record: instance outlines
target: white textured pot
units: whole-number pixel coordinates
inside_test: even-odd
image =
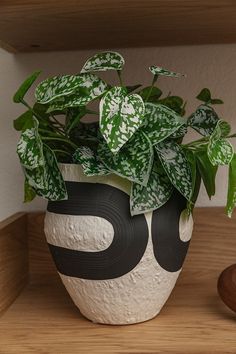
[[[129,324],[141,322],[151,319],[158,314],[168,298],[178,278],[188,247],[193,225],[192,218],[186,218],[184,199],[176,192],[167,204],[153,213],[152,212],[139,216],[131,217],[129,211],[129,195],[130,184],[121,178],[114,175],[99,177],[85,177],[80,166],[71,164],[65,164],[60,167],[67,186],[69,197],[68,201],[49,202],[45,220],[45,232],[47,240],[61,279],[74,302],[84,316],[96,323],[115,324]]]

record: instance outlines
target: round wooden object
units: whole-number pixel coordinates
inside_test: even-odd
[[[217,289],[218,287],[218,292],[220,296],[223,301],[229,308],[235,312],[236,312],[236,264],[233,264],[225,269],[221,274],[218,280]]]

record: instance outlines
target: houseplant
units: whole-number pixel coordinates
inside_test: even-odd
[[[230,124],[219,118],[212,105],[224,103],[219,99],[213,99],[209,90],[204,88],[197,97],[202,103],[189,117],[185,117],[185,103],[182,98],[169,94],[165,97],[157,84],[158,76],[179,78],[183,75],[155,66],[149,67],[153,80],[150,87],[126,86],[122,79],[123,57],[116,52],[103,52],[89,58],[78,75],[65,75],[46,79],[37,86],[35,92],[36,101],[32,107],[26,102],[25,95],[41,72],[36,72],[23,83],[14,96],[14,102],[23,104],[27,110],[13,122],[15,129],[22,132],[17,150],[25,177],[25,202],[30,202],[37,194],[49,200],[45,221],[45,233],[49,247],[62,280],[73,300],[85,316],[95,322],[115,324],[137,323],[154,317],[161,309],[172,290],[180,272],[188,247],[192,230],[192,213],[202,180],[210,199],[215,193],[215,177],[219,165],[229,165],[229,181],[226,211],[230,217],[236,202],[236,156],[229,139],[236,136],[230,132]],[[113,87],[93,73],[108,70],[117,71],[119,83]],[[186,144],[183,140],[189,129],[193,129],[199,133],[199,139]],[[85,120],[87,116],[96,117],[92,123]],[[94,109],[90,104],[95,101],[99,103],[99,107]]]

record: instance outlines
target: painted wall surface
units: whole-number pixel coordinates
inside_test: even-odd
[[[138,83],[149,84],[152,78],[151,74],[148,70],[148,65],[158,65],[187,74],[187,78],[178,79],[168,78],[161,78],[159,82],[164,92],[170,91],[174,94],[183,96],[188,102],[188,113],[195,109],[198,103],[195,97],[202,87],[209,87],[215,97],[223,98],[225,106],[218,106],[217,111],[222,117],[230,122],[236,132],[236,45],[210,45],[208,46],[199,46],[126,49],[116,49],[126,58],[126,64],[124,72],[125,83],[130,85]],[[81,67],[87,58],[97,51],[57,52],[12,55],[0,49],[0,176],[0,221],[18,211],[25,210],[40,210],[45,208],[46,202],[38,198],[30,204],[26,205],[22,203],[23,195],[23,175],[15,152],[18,135],[12,128],[12,120],[25,110],[22,106],[12,103],[12,95],[24,79],[35,70],[42,69],[42,78],[59,74],[67,74],[78,73]],[[210,206],[224,205],[227,192],[227,170],[222,167],[217,176],[218,187],[216,195],[210,203],[204,190],[202,188],[198,201],[198,206]],[[113,83],[117,82],[116,72],[101,75]],[[189,135],[188,140],[196,135],[192,131]],[[29,95],[28,102],[33,99]]]

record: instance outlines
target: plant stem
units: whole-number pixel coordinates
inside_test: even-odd
[[[121,71],[119,70],[117,70],[117,73],[119,78],[120,86],[123,86],[123,80],[122,82]]]
[[[157,73],[156,75],[154,75],[150,89],[145,100],[145,102],[147,102],[149,98],[150,97],[154,86],[158,78],[158,77]]]
[[[44,141],[59,141],[64,142],[69,144],[75,149],[76,149],[79,147],[71,141],[65,138],[57,137],[42,137],[41,139]]]
[[[71,157],[71,154],[68,152],[63,150],[57,149],[53,149],[53,152],[58,153],[62,153],[67,155]]]
[[[56,123],[64,130],[64,125],[57,120],[52,114],[51,117],[54,121]]]

